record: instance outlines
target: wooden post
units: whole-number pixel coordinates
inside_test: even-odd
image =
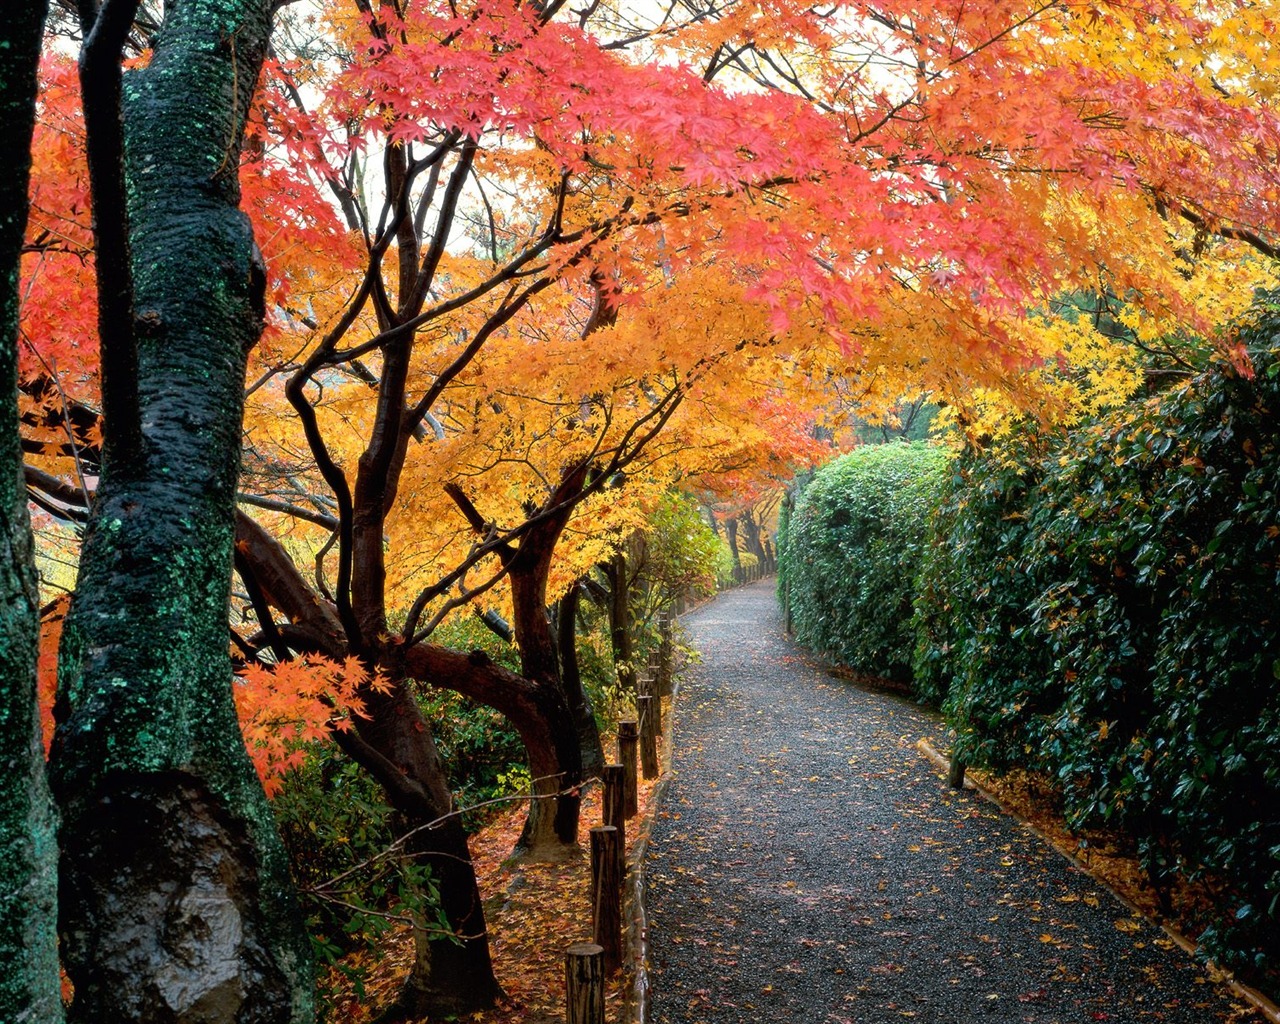
[[[657,777],[659,773],[657,750],[657,733],[655,729],[656,716],[653,710],[656,699],[651,696],[639,696],[636,701],[639,720],[639,738],[641,769],[644,780],[649,780]]]
[[[604,765],[602,770],[603,792],[602,824],[621,828],[625,821],[625,770],[622,764],[611,763]]]
[[[955,789],[963,789],[967,767],[965,762],[961,759],[952,756],[950,763],[950,768],[948,778],[949,785]]]
[[[624,776],[624,815],[628,820],[638,814],[637,765],[638,727],[634,719],[619,720],[617,741],[619,760],[623,766]]]
[[[661,737],[663,728],[663,717],[656,673],[651,665],[638,679],[638,695],[652,697],[649,707],[652,709],[654,736]]]
[[[672,623],[670,614],[664,611],[659,617],[659,628],[660,642],[658,656],[658,696],[663,697],[672,697],[674,680],[673,665],[673,652]]]
[[[619,764],[605,764],[602,770],[604,789],[603,793],[602,824],[616,828],[620,838],[618,845],[620,861],[619,875],[625,879],[626,872],[625,783],[623,766]]]
[[[603,948],[605,972],[611,974],[620,969],[622,958],[622,879],[618,869],[621,859],[618,854],[620,835],[615,827],[606,825],[590,829],[592,887],[593,938]]]
[[[582,943],[568,947],[565,956],[566,1024],[604,1024],[605,986],[604,951],[600,945],[592,943]]]

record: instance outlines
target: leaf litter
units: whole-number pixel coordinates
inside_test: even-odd
[[[525,806],[518,803],[483,827],[469,843],[485,908],[495,972],[505,994],[494,1009],[459,1018],[473,1024],[562,1024],[565,1018],[564,951],[573,944],[591,940],[590,859],[588,854],[555,864],[529,864],[512,861],[510,856],[524,824]],[[379,959],[372,963],[360,955],[347,958],[344,966],[366,970],[362,995],[335,975],[331,983],[342,992],[333,1002],[329,1020],[343,1024],[368,1024],[395,998],[414,960],[413,939],[408,927],[392,931]],[[585,848],[587,829],[601,821],[601,791],[597,785],[584,791],[581,814],[581,842]],[[606,988],[606,1022],[619,1022],[623,995],[621,975],[612,977]],[[650,809],[655,782],[639,780],[639,816],[627,824],[641,821]],[[638,830],[633,826],[626,835],[629,849]]]

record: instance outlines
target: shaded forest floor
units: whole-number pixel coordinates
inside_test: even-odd
[[[564,951],[572,944],[590,940],[592,929],[590,898],[590,863],[587,855],[559,864],[522,864],[510,862],[510,854],[523,827],[526,811],[523,803],[516,803],[473,836],[470,845],[485,906],[496,975],[507,996],[493,1010],[464,1018],[472,1024],[563,1024],[565,1011],[564,982]],[[332,1004],[328,1019],[333,1024],[367,1024],[394,999],[413,962],[413,940],[408,928],[394,930],[375,962],[359,954],[346,960],[347,968],[362,968],[366,974],[363,998],[335,976],[332,981],[343,992]],[[585,847],[587,829],[601,821],[601,789],[595,785],[584,794],[582,805],[582,838]],[[610,980],[606,996],[606,1017],[610,1023],[618,1021],[622,995],[620,975]],[[639,823],[648,815],[655,782],[639,782]],[[629,850],[639,829],[630,828],[627,839]]]

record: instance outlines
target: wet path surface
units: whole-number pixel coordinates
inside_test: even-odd
[[[1262,1017],[1237,1002],[1158,929],[1139,919],[1030,831],[975,795],[948,790],[940,771],[915,748],[919,738],[939,733],[936,717],[905,700],[829,677],[784,637],[770,580],[728,593],[683,620],[704,660],[684,680],[677,712],[674,783],[655,827],[648,869],[654,1022],[787,1022],[791,1024],[886,1024],[892,1022],[1039,1024],[1253,1021]]]

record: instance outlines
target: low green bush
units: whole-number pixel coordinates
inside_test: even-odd
[[[425,685],[420,687],[418,703],[429,722],[458,806],[478,808],[463,814],[464,827],[473,832],[492,816],[492,801],[528,791],[527,754],[516,730],[499,712],[450,690]],[[432,641],[457,650],[482,650],[492,661],[519,672],[519,653],[514,644],[497,635],[478,616],[470,615],[447,621],[432,634]]]
[[[942,702],[957,732],[957,753],[974,764],[1031,767],[1056,782],[1068,820],[1078,827],[1105,825],[1127,832],[1158,891],[1180,876],[1209,882],[1219,901],[1201,939],[1203,949],[1228,965],[1280,979],[1280,505],[1280,305],[1264,300],[1238,329],[1257,369],[1251,377],[1224,363],[1148,403],[1059,435],[1024,434],[959,462],[934,525],[917,597],[915,666],[922,692]]]
[[[340,958],[359,947],[377,955],[388,927],[411,919],[445,927],[430,870],[395,855],[394,844],[402,830],[379,785],[331,742],[312,744],[302,765],[288,774],[272,804],[299,888],[318,961],[338,969],[359,990],[366,968],[345,968]],[[513,728],[496,712],[443,689],[425,688],[418,700],[430,723],[460,805],[466,807],[529,790],[524,748]],[[513,667],[519,662],[513,648],[476,619],[447,624],[433,638],[462,649],[483,649],[496,660]],[[463,815],[464,826],[475,828],[487,818],[484,808]]]
[[[948,456],[938,447],[925,442],[865,445],[823,467],[796,497],[779,540],[780,570],[796,635],[802,642],[856,668],[894,678],[909,678],[914,641],[910,625],[914,581],[922,552],[926,524],[945,471]]]
[[[342,957],[361,948],[377,958],[387,930],[409,919],[447,928],[441,916],[437,891],[427,869],[389,853],[397,836],[393,811],[387,806],[379,785],[337,751],[335,744],[317,744],[301,767],[290,771],[272,805],[290,860],[317,962],[336,969],[359,994],[369,967],[345,967]],[[328,975],[319,980],[322,1007],[330,1004]]]

